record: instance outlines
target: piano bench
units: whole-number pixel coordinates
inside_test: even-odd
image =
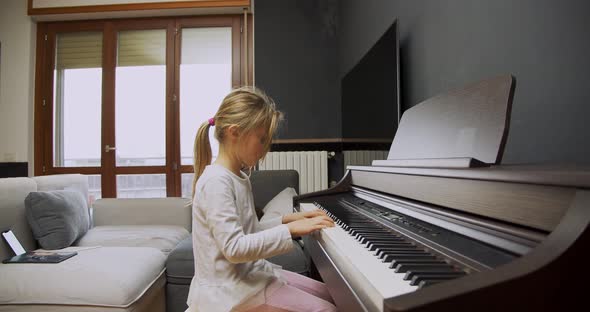
[[[181,312],[187,309],[186,303],[191,281],[194,275],[194,260],[192,244],[192,237],[187,237],[176,246],[169,255],[166,264],[166,275],[167,279],[166,292],[166,298],[167,312]],[[309,276],[310,266],[310,259],[303,250],[299,242],[293,239],[294,248],[290,253],[273,257],[268,259],[271,262],[280,265],[284,269],[304,275]]]

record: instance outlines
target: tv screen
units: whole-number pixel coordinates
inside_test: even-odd
[[[400,112],[399,89],[399,50],[397,21],[394,22],[361,59],[343,78],[341,82],[342,122],[342,138],[349,142],[369,142],[375,140],[392,141],[398,124]]]

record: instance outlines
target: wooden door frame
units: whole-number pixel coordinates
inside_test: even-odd
[[[238,15],[174,17],[84,21],[38,23],[37,29],[36,74],[35,82],[34,175],[62,174],[67,173],[96,174],[101,175],[101,192],[103,198],[116,197],[116,176],[120,174],[166,174],[167,197],[181,197],[181,174],[194,172],[191,165],[180,166],[180,130],[179,101],[174,101],[173,96],[179,94],[179,72],[180,50],[179,29],[185,27],[232,26],[232,85],[235,87],[243,85],[243,65],[244,49],[249,49],[248,58],[248,75],[252,78],[252,36],[248,36],[248,47],[243,46],[243,33],[239,31],[243,24],[243,16]],[[166,162],[165,166],[127,167],[116,167],[115,153],[104,151],[104,145],[116,146],[115,129],[115,100],[116,32],[122,30],[156,29],[166,29]],[[81,31],[101,31],[103,35],[101,149],[101,167],[53,167],[53,85],[53,71],[55,59],[55,35],[60,32],[78,32]],[[253,23],[249,22],[249,30]]]

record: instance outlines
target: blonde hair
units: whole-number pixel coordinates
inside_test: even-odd
[[[283,119],[283,114],[277,110],[274,101],[262,91],[254,87],[242,87],[233,90],[224,98],[217,112],[213,117],[215,127],[214,137],[223,145],[225,129],[233,125],[237,126],[240,131],[240,136],[244,135],[257,128],[264,127],[267,131],[268,135],[265,144],[265,152],[263,158],[270,148],[273,135],[279,123]],[[197,132],[194,143],[194,173],[192,189],[192,198],[194,198],[196,189],[196,184],[203,172],[206,166],[210,164],[212,159],[212,153],[209,138],[210,121],[203,122]]]

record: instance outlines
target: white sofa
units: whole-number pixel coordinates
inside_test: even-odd
[[[85,235],[65,250],[78,251],[77,255],[58,264],[0,264],[0,311],[165,311],[165,266],[167,255],[178,243],[189,236],[191,224],[191,209],[184,198],[164,198],[160,199],[98,199],[90,210],[92,227]],[[77,189],[88,199],[88,181],[85,175],[70,174],[27,178],[0,178],[0,230],[11,229],[27,251],[39,248],[26,219],[24,199],[30,192],[69,189]],[[3,240],[0,244],[0,261],[14,255]]]

